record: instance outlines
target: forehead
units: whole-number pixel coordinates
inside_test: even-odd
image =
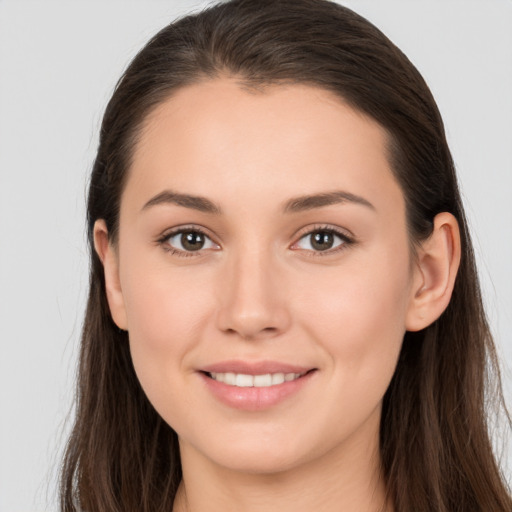
[[[128,184],[139,197],[139,202],[166,188],[178,189],[182,192],[206,196],[217,194],[219,200],[246,195],[248,201],[269,193],[277,198],[280,192],[293,196],[342,187],[354,194],[377,196],[389,186],[397,186],[389,165],[386,132],[379,124],[348,105],[330,91],[306,85],[273,85],[260,91],[244,89],[235,79],[223,78],[199,83],[182,88],[153,110],[145,120],[132,162]]]

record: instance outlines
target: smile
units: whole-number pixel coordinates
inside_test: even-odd
[[[244,411],[262,411],[274,407],[300,394],[302,389],[310,387],[312,382],[316,381],[317,369],[277,362],[267,361],[258,362],[226,361],[203,367],[197,374],[203,382],[207,391],[217,400],[228,407]]]
[[[208,374],[214,380],[231,386],[242,387],[269,387],[283,384],[285,382],[293,381],[301,377],[304,374],[298,373],[270,373],[258,375],[252,375],[240,373],[233,373],[229,372],[225,373],[217,373],[213,372]]]

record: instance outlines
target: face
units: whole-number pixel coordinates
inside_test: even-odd
[[[121,201],[119,237],[116,253],[118,290],[108,297],[115,321],[128,332],[135,371],[145,392],[157,411],[177,432],[183,453],[192,453],[222,467],[254,472],[281,471],[377,442],[381,402],[395,368],[414,291],[415,273],[409,248],[403,195],[391,172],[387,157],[385,133],[375,122],[354,111],[326,90],[300,85],[271,87],[263,92],[246,91],[227,78],[184,87],[147,118]]]

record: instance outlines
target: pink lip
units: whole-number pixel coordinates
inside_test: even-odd
[[[283,363],[275,361],[264,361],[252,362],[237,360],[231,360],[229,361],[219,362],[200,368],[200,371],[211,373],[235,373],[251,375],[261,375],[271,373],[305,373],[314,368]]]
[[[234,409],[249,411],[261,411],[277,405],[296,394],[309,382],[317,372],[310,368],[269,361],[256,362],[256,363],[240,361],[227,361],[205,366],[198,373],[207,388],[217,400]],[[261,375],[269,373],[298,373],[304,375],[292,381],[286,381],[281,384],[267,387],[240,387],[228,385],[211,378],[207,373],[241,373],[249,375]]]

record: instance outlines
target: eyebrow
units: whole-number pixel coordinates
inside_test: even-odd
[[[345,191],[329,191],[310,195],[306,195],[290,199],[284,204],[283,213],[296,213],[332,205],[336,204],[353,203],[361,205],[369,208],[375,211],[375,207],[369,201],[362,197]],[[142,211],[154,206],[164,204],[172,204],[200,211],[206,213],[218,215],[222,214],[222,209],[216,204],[205,197],[179,193],[171,190],[165,190],[152,198],[143,206]]]
[[[204,197],[178,193],[170,190],[165,190],[152,198],[143,206],[142,210],[145,210],[151,207],[162,204],[174,204],[180,206],[197,210],[206,213],[214,214],[218,215],[222,213],[221,208],[210,200]]]
[[[374,205],[364,198],[360,196],[344,191],[331,191],[310,195],[306,195],[292,199],[286,202],[284,209],[284,213],[295,213],[314,209],[336,204],[353,203],[367,207],[375,211]]]

